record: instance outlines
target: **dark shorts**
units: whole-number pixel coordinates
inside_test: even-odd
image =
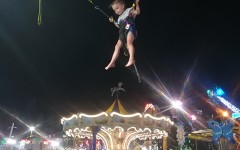
[[[122,42],[126,44],[127,40],[127,34],[130,32],[132,32],[134,36],[134,39],[138,38],[137,37],[137,30],[135,29],[130,27],[127,31],[127,29],[123,30],[120,30],[119,33],[119,38]]]

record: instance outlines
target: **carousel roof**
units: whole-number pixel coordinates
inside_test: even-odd
[[[114,111],[115,112],[117,112],[121,114],[128,114],[128,113],[125,109],[121,103],[119,99],[116,99],[111,105],[105,112],[108,113],[110,113]]]

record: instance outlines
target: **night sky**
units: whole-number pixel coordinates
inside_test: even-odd
[[[136,19],[138,36],[135,42],[136,54],[136,63],[142,79],[142,83],[138,83],[137,77],[132,68],[125,68],[128,59],[123,54],[119,57],[116,68],[107,71],[103,69],[109,62],[118,38],[118,30],[103,14],[96,10],[88,0],[42,0],[42,25],[38,26],[37,22],[38,10],[38,0],[0,0],[0,7],[0,132],[8,133],[7,129],[13,121],[21,129],[26,128],[3,109],[14,115],[31,125],[39,125],[39,129],[51,134],[62,130],[60,123],[61,117],[69,117],[74,113],[83,112],[91,114],[105,111],[115,99],[111,95],[111,88],[116,86],[121,81],[126,92],[121,94],[120,99],[127,111],[132,112],[143,111],[145,104],[152,103],[161,106],[169,105],[145,81],[147,80],[157,84],[161,81],[173,95],[179,96],[187,75],[191,72],[188,85],[185,89],[185,98],[190,98],[189,104],[203,110],[206,105],[202,99],[207,98],[205,90],[216,85],[221,86],[234,104],[239,106],[240,90],[240,37],[240,18],[237,5],[232,1],[188,1],[162,0],[158,1],[148,0],[140,0],[141,13]],[[110,0],[96,0],[94,1],[103,10],[117,18],[108,7]],[[127,5],[131,6],[132,1],[127,1]]]

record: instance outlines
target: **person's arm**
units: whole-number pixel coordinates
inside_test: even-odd
[[[140,13],[139,0],[136,0],[135,3],[135,9],[131,9],[133,10],[131,11],[134,16],[141,14]]]
[[[119,28],[119,26],[117,22],[116,22],[112,16],[110,18],[109,16],[109,21],[113,23],[114,23],[115,26]]]

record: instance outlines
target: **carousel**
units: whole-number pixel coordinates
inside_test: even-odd
[[[167,141],[168,133],[170,129],[174,123],[168,116],[160,116],[155,105],[149,104],[147,105],[142,113],[138,113],[130,114],[125,110],[118,97],[120,91],[126,91],[121,87],[122,83],[118,83],[118,87],[112,88],[112,95],[116,94],[117,95],[115,100],[109,108],[105,112],[101,112],[96,114],[89,114],[81,113],[75,114],[68,118],[62,118],[61,123],[63,126],[63,130],[68,138],[71,138],[73,141],[72,149],[80,149],[113,150],[145,149],[154,149],[153,141],[160,140],[162,149],[167,150]]]

